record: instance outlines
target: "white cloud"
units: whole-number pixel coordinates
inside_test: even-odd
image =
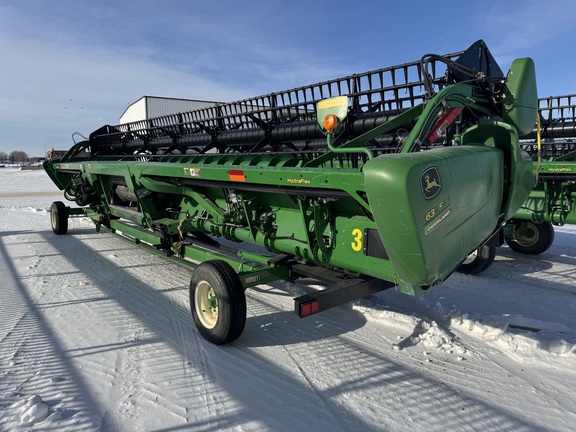
[[[232,88],[194,74],[181,72],[148,60],[144,56],[135,57],[121,53],[114,49],[81,46],[72,42],[64,45],[59,37],[41,41],[33,39],[14,39],[5,34],[0,39],[0,50],[3,54],[3,69],[0,84],[0,150],[9,152],[16,148],[23,149],[29,148],[29,153],[40,155],[38,145],[46,140],[67,141],[61,145],[71,145],[70,134],[78,130],[86,134],[106,123],[116,124],[126,106],[143,95],[152,95],[213,100],[233,100],[246,96],[242,88]]]
[[[576,14],[576,3],[572,0],[517,0],[515,1],[501,1],[492,7],[483,15],[481,24],[484,31],[487,35],[492,35],[493,40],[492,51],[497,55],[507,56],[533,52],[543,44],[562,37],[567,33],[573,31],[574,21]]]
[[[146,11],[110,10],[103,8],[100,16],[94,7],[87,6],[83,16],[78,5],[56,5],[49,15],[26,4],[18,3],[18,7],[0,6],[0,46],[3,68],[0,84],[0,151],[37,146],[31,153],[39,154],[38,143],[57,140],[68,146],[71,133],[77,130],[87,134],[106,123],[115,124],[128,104],[145,95],[225,101],[234,100],[283,89],[337,76],[338,71],[319,58],[294,47],[293,41],[287,40],[285,46],[279,47],[262,35],[261,16],[246,12],[224,14],[209,20],[202,13],[177,15],[166,12],[146,15],[147,21],[138,21]],[[285,27],[279,34],[290,33]]]

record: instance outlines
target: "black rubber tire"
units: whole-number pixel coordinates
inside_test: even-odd
[[[55,234],[60,235],[65,235],[68,230],[68,209],[63,202],[57,201],[52,203],[51,208],[51,222],[52,230]]]
[[[245,294],[244,289],[237,274],[229,264],[221,260],[211,260],[200,264],[193,272],[190,284],[190,303],[192,315],[196,326],[201,336],[210,342],[219,345],[230,343],[238,338],[242,333],[245,327],[247,311]]]
[[[496,254],[496,247],[484,245],[479,248],[464,261],[457,270],[458,272],[466,274],[477,274],[481,273],[489,268],[492,264],[495,258]]]
[[[512,238],[506,238],[506,242],[511,249],[517,252],[526,254],[535,255],[541,254],[550,248],[554,241],[555,235],[553,225],[549,222],[536,223],[528,221],[517,220],[513,222],[515,227]],[[522,224],[525,227],[521,228]]]

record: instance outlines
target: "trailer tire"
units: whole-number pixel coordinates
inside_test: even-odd
[[[211,260],[200,264],[193,272],[190,284],[190,302],[192,315],[196,326],[201,336],[210,342],[219,345],[230,343],[239,337],[243,331],[246,321],[246,299],[244,289],[237,274],[229,264],[221,260]]]
[[[68,230],[68,209],[63,202],[57,201],[52,203],[51,208],[51,222],[52,230],[55,234],[60,235],[65,235]]]
[[[517,220],[512,222],[514,222],[515,228],[511,238],[507,238],[506,242],[510,248],[516,252],[533,255],[538,255],[548,250],[553,243],[555,236],[553,225],[549,222],[536,223],[528,221],[521,221]],[[525,224],[525,228],[519,228],[519,224]]]
[[[480,274],[491,266],[496,256],[496,248],[493,246],[483,245],[467,257],[457,270],[458,272],[466,274]]]

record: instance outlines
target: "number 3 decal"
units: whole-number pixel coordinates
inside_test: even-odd
[[[352,231],[352,235],[354,238],[354,240],[351,244],[352,249],[355,251],[360,251],[362,248],[362,240],[363,232],[359,229],[357,228]]]

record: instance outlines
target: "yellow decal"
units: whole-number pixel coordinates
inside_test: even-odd
[[[433,209],[426,213],[425,219],[427,222],[434,218],[436,215],[436,209]]]
[[[425,227],[425,235],[428,235],[449,217],[451,213],[451,209],[448,209],[443,213],[435,220]]]
[[[348,100],[347,96],[342,96],[338,97],[335,97],[323,100],[319,102],[318,103],[318,109],[323,109],[330,108],[343,105],[348,105]]]
[[[432,221],[435,217],[439,215],[448,204],[449,203],[449,199],[447,197],[446,199],[439,202],[437,206],[428,211],[425,215],[425,221],[428,222]]]
[[[251,275],[253,276],[249,276],[245,277],[245,285],[255,284],[259,283],[260,279],[260,276],[258,275]]]
[[[301,178],[299,179],[287,178],[287,182],[291,184],[305,184],[307,185],[311,183],[311,181],[307,179]]]
[[[362,250],[362,240],[363,232],[359,229],[357,228],[352,231],[352,236],[354,237],[354,241],[351,244],[351,246],[354,251],[358,251]]]

